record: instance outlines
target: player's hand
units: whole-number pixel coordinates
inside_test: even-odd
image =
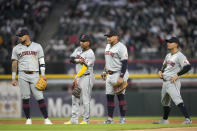
[[[178,75],[177,74],[175,75],[170,79],[171,83],[173,83],[178,79]]]
[[[82,58],[79,59],[81,65],[82,64],[84,63],[84,59]]]
[[[46,77],[44,76],[41,77],[46,81]]]
[[[19,85],[18,84],[18,83],[16,79],[13,79],[12,81],[12,85],[15,86]]]
[[[78,83],[78,77],[75,77],[74,82],[75,85],[79,84]]]
[[[160,70],[158,73],[159,78],[163,79],[163,74]]]
[[[121,77],[120,76],[117,82],[120,86],[123,82],[123,78]]]
[[[106,74],[107,76],[106,72],[103,72],[101,75],[102,80],[104,80],[105,82],[106,78]]]

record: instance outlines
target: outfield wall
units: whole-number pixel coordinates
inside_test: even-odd
[[[134,60],[129,60],[128,63],[128,67],[129,73],[136,74],[156,74],[161,67],[163,62],[164,57],[163,59],[154,59],[142,60],[138,59]],[[67,61],[60,61],[52,62],[46,61],[46,74],[71,74],[76,73],[74,67],[76,66],[68,61],[70,60],[65,60]],[[99,74],[102,73],[105,65],[105,61],[103,60],[96,60],[94,66],[94,72]],[[3,69],[2,73],[5,74],[11,74],[11,60],[8,61],[3,63],[2,65]],[[197,59],[189,59],[190,64],[191,62],[192,68],[190,71],[190,74],[193,74],[197,73]]]
[[[127,104],[127,115],[130,116],[157,116],[162,114],[162,110],[160,102],[160,91],[156,90],[158,91],[153,91],[133,92],[127,92],[126,94]],[[51,117],[69,117],[71,114],[71,93],[61,92],[53,92],[55,93],[49,92],[51,93],[45,93],[45,95],[48,107],[49,115]],[[91,116],[98,117],[102,116],[106,116],[106,109],[105,107],[106,103],[106,99],[105,95],[103,91],[97,91],[93,93],[91,104]],[[197,91],[193,92],[194,91],[187,92],[187,91],[182,93],[185,103],[189,111],[192,115],[193,116],[197,116],[197,110],[196,97]],[[32,100],[31,105],[31,110],[32,116],[40,116],[40,111],[38,110],[38,106],[36,102]],[[173,103],[172,105],[172,110],[171,115],[176,116],[181,116],[181,114],[177,108]],[[115,99],[116,101],[116,106],[114,115],[116,116],[119,114],[118,107],[117,99]]]
[[[160,102],[160,90],[153,90],[149,89],[151,90],[140,90],[136,91],[132,90],[128,90],[126,93],[127,107],[127,115],[130,116],[157,116],[162,114],[162,108]],[[14,87],[9,84],[4,83],[4,86],[0,86],[0,117],[19,117],[24,116],[21,107],[21,103],[20,92],[19,87]],[[45,96],[48,108],[49,116],[52,117],[70,117],[71,113],[71,93],[69,89],[68,91],[54,92],[55,91],[52,92],[44,91],[44,96]],[[91,116],[96,117],[106,116],[106,99],[105,92],[103,91],[93,91],[93,93],[91,103]],[[197,91],[195,90],[188,90],[184,89],[183,91],[182,89],[182,95],[186,105],[189,111],[192,116],[197,116],[197,106],[196,102],[197,96]],[[31,99],[31,115],[37,117],[41,116],[38,106],[37,102],[32,98]],[[171,115],[179,116],[181,114],[177,108],[173,103],[172,106],[172,110]],[[116,99],[116,106],[114,114],[115,116],[119,115],[118,105],[117,98]],[[82,108],[80,112],[83,112]]]
[[[20,91],[19,87],[15,87],[11,86],[11,84],[4,83],[2,84],[1,82],[0,91],[0,118],[17,118],[21,117],[22,112],[21,111],[21,98]]]

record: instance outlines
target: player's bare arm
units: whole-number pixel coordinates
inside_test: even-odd
[[[180,76],[186,73],[191,69],[191,65],[189,64],[185,66],[184,66],[181,71],[180,71],[170,79],[171,83],[174,83],[178,78],[178,76]]]
[[[177,74],[175,75],[170,79],[171,83],[173,83],[178,79],[178,75]]]
[[[158,72],[158,74],[159,78],[163,79],[163,73],[166,67],[167,67],[167,63],[165,62],[162,66],[161,70]]]
[[[18,85],[18,83],[16,79],[16,74],[18,65],[18,61],[17,60],[13,60],[12,63],[12,85],[14,86]]]
[[[159,78],[163,79],[163,74],[160,70],[158,73]]]

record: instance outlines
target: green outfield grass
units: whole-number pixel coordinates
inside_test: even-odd
[[[14,124],[1,124],[0,126],[0,130],[3,131],[66,131],[73,130],[78,131],[82,130],[83,131],[100,130],[104,131],[119,130],[125,130],[142,129],[146,129],[163,128],[167,128],[172,127],[170,128],[181,127],[197,127],[197,124],[186,125],[176,124],[160,125],[162,124],[153,124],[149,123],[147,124],[141,123],[143,124],[129,123],[131,124],[126,123],[128,124],[98,124],[80,125],[68,125],[58,124],[50,125],[36,124],[32,125]],[[129,120],[158,120],[161,118],[159,117],[130,117],[126,119]],[[0,123],[3,121],[10,121],[17,120],[15,121],[25,120],[24,118],[16,119],[11,118],[7,119],[3,118],[4,119],[0,119]],[[68,120],[70,118],[51,118],[52,121]],[[182,117],[170,117],[169,121],[170,120],[184,120],[184,118]],[[91,118],[91,120],[105,120],[105,118],[104,118],[98,117],[100,118]],[[32,118],[33,121],[40,120],[44,120],[41,118]],[[192,117],[192,120],[197,120],[197,117]],[[118,118],[115,118],[115,120],[118,120]]]

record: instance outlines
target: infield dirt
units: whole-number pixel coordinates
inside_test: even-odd
[[[24,124],[25,122],[25,120],[0,120],[0,124]],[[128,120],[125,122],[129,123],[133,124],[131,123],[146,124],[150,124],[155,120]],[[52,120],[53,124],[62,124],[67,120],[63,121],[65,120]],[[173,124],[179,124],[180,122],[180,124],[184,121],[182,120],[170,120],[170,123]],[[90,120],[90,124],[98,124],[104,121],[102,120]],[[32,123],[35,124],[43,124],[44,120],[32,120]],[[192,120],[193,124],[197,124],[197,120],[193,120],[193,122]],[[115,123],[118,123],[118,121],[115,121]],[[197,131],[196,129],[195,131]]]

